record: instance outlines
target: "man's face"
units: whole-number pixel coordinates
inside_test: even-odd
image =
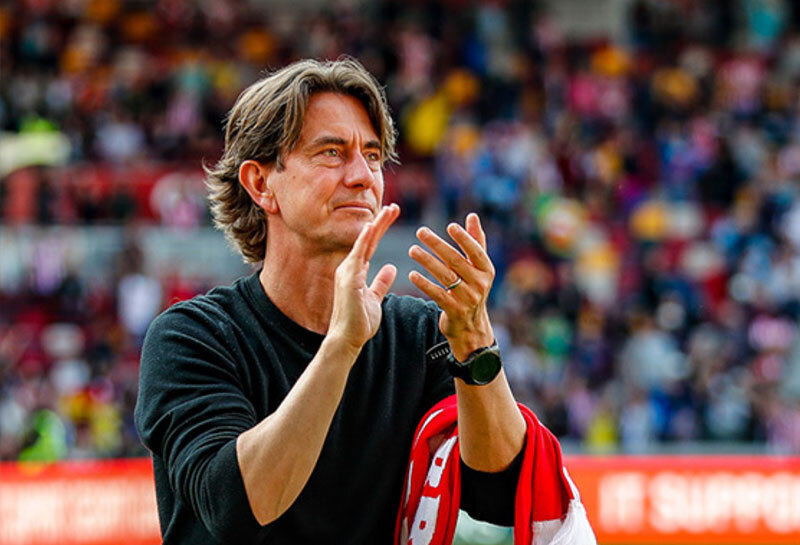
[[[274,195],[274,209],[269,210],[269,239],[275,236],[283,238],[272,242],[298,244],[300,248],[334,250],[349,250],[363,226],[374,218],[380,207],[383,195],[383,182],[380,143],[363,105],[356,99],[347,95],[325,92],[310,96],[299,140],[294,149],[283,157],[284,168],[280,171],[273,167],[268,178],[268,186]]]

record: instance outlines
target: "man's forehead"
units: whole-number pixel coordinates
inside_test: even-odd
[[[348,139],[357,134],[359,138],[373,142],[379,142],[378,134],[362,102],[351,95],[329,92],[322,92],[311,95],[306,110],[300,135],[300,141],[307,144],[316,141],[321,138],[341,138]]]

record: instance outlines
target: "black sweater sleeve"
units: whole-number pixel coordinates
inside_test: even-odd
[[[495,473],[484,472],[472,469],[461,460],[461,493],[460,508],[468,513],[473,519],[491,523],[500,526],[514,526],[514,510],[516,490],[525,450],[524,444],[519,454],[505,470]]]
[[[165,469],[170,487],[178,500],[189,506],[208,531],[219,541],[231,543],[262,538],[268,529],[260,526],[252,514],[238,467],[235,446],[237,435],[257,424],[253,408],[241,390],[235,367],[235,356],[225,341],[224,328],[209,315],[203,316],[194,309],[179,304],[161,315],[151,324],[143,347],[140,374],[140,390],[135,413],[137,427],[143,442]]]

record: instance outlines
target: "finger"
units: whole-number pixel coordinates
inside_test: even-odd
[[[448,311],[455,307],[456,302],[452,295],[443,288],[437,285],[417,271],[411,271],[408,277],[411,282],[431,299],[439,305],[443,310]]]
[[[356,240],[348,256],[361,261],[368,261],[365,256],[369,246],[369,238],[371,237],[374,227],[372,223],[368,223],[363,227]]]
[[[393,204],[383,207],[374,222],[375,229],[370,239],[370,243],[367,250],[366,259],[370,259],[377,248],[378,244],[390,226],[399,216],[400,210],[398,204]]]
[[[467,231],[480,245],[485,250],[487,249],[486,236],[479,217],[477,213],[472,212],[466,216],[465,226]]]
[[[456,282],[460,278],[457,274],[438,259],[416,244],[409,249],[409,256],[416,261],[430,273],[437,281],[444,286],[449,286]]]
[[[379,271],[374,278],[370,286],[370,290],[374,292],[381,300],[385,297],[394,281],[397,273],[397,268],[391,264],[385,264]]]
[[[383,206],[375,218],[370,224],[372,228],[370,236],[366,242],[366,246],[364,250],[364,259],[369,260],[375,252],[378,243],[396,216],[397,212],[393,210],[391,206]]]
[[[383,207],[373,221],[366,224],[360,233],[351,251],[351,255],[356,258],[363,261],[368,261],[371,257],[377,244],[376,238],[376,230],[380,229],[384,224],[387,215],[390,214],[389,207]],[[381,237],[388,225],[383,228],[383,233],[379,233]]]
[[[427,227],[422,227],[417,232],[418,239],[431,249],[431,250],[446,266],[454,271],[463,278],[471,278],[473,275],[472,266],[463,255],[435,233]]]
[[[456,223],[451,223],[447,228],[448,233],[459,246],[472,264],[476,267],[484,271],[489,271],[492,267],[491,261],[487,254],[483,245],[472,234]]]

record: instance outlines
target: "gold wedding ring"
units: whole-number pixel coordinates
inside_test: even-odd
[[[451,291],[452,290],[456,287],[462,282],[462,278],[460,277],[461,276],[457,277],[457,280],[447,287],[447,291]]]

